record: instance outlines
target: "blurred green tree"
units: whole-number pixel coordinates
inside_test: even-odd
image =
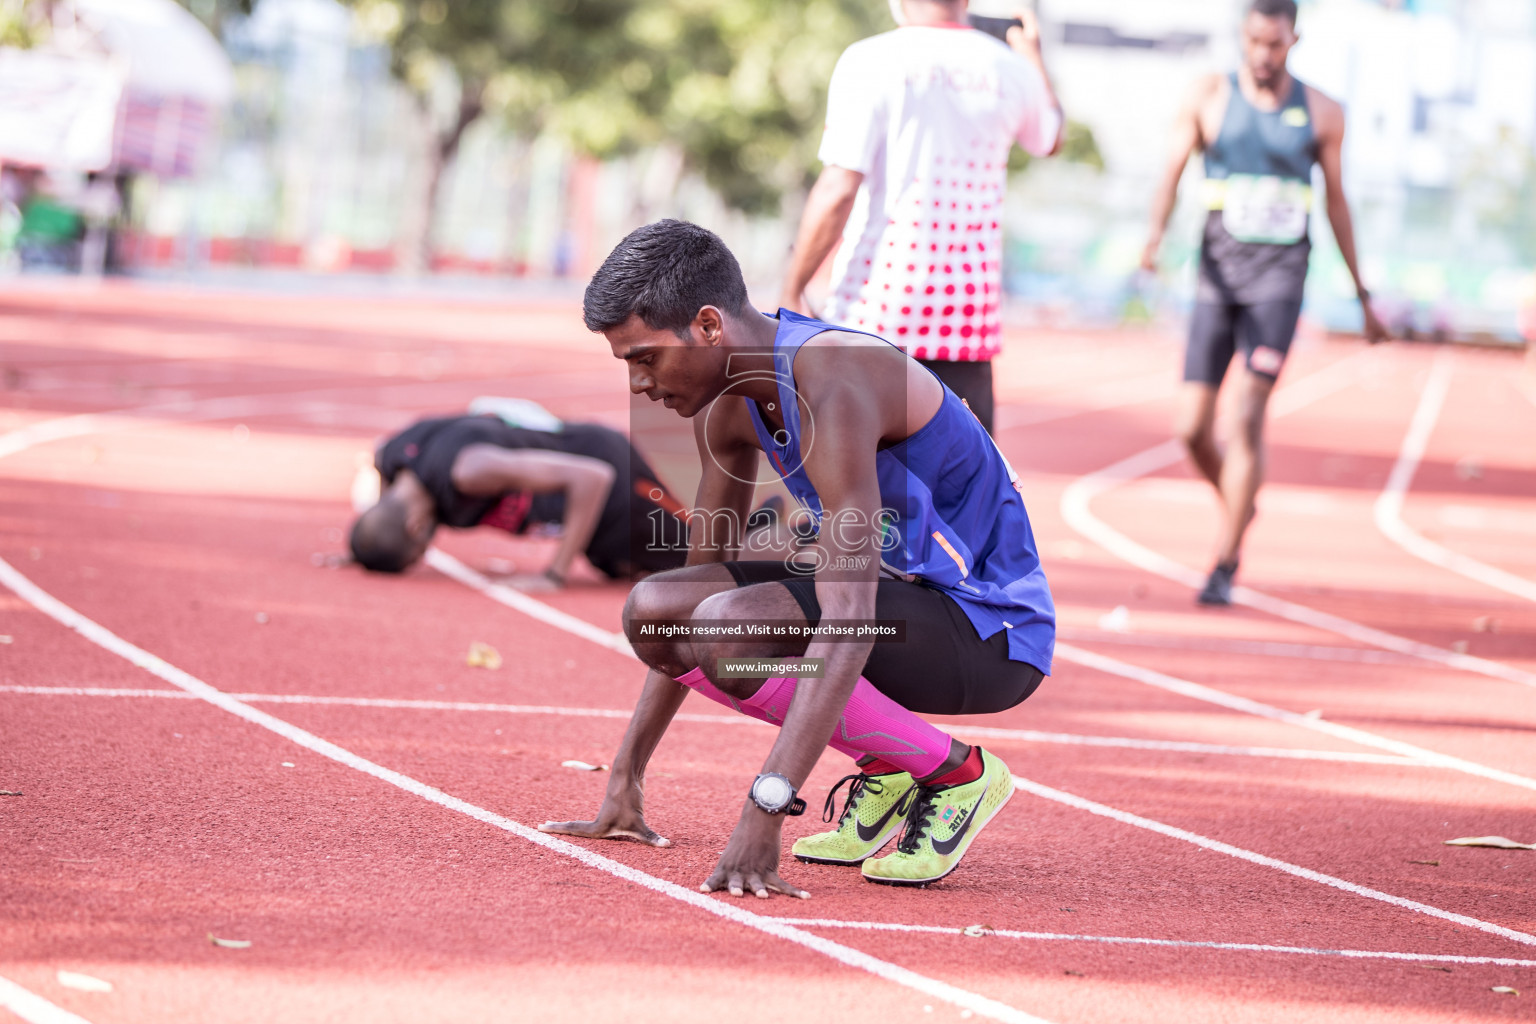
[[[665,142],[678,147],[685,169],[698,172],[728,205],[750,212],[770,212],[784,191],[801,185],[813,164],[827,81],[839,53],[848,43],[883,27],[884,7],[870,0],[556,0],[347,0],[365,34],[390,46],[394,73],[417,95],[433,136],[422,200],[423,212],[434,208],[443,169],[455,154],[465,129],[489,111],[529,134],[554,130],[582,153],[604,159]],[[425,212],[409,245],[415,266],[424,265],[430,230]]]
[[[805,188],[814,177],[827,85],[836,59],[850,42],[890,27],[888,9],[877,0],[343,0],[355,10],[363,34],[389,46],[395,75],[410,87],[431,127],[428,169],[405,256],[412,267],[424,267],[442,172],[456,152],[465,130],[487,112],[528,133],[555,131],[584,154],[603,159],[662,144],[677,148],[685,170],[697,173],[733,208],[759,214],[775,212],[783,194]],[[1068,133],[1068,157],[1103,166],[1090,131],[1077,124]]]
[[[22,49],[28,49],[47,41],[52,14],[52,4],[46,0],[0,0],[0,46]]]

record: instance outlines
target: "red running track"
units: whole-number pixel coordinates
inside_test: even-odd
[[[33,1020],[115,1022],[594,1020],[775,1021],[816,1014],[1058,1021],[1422,1021],[1530,1019],[1536,1002],[1535,852],[1444,847],[1443,839],[1491,833],[1536,842],[1536,685],[1536,605],[1406,553],[1372,519],[1437,353],[1304,337],[1286,374],[1296,406],[1272,422],[1272,471],[1242,576],[1254,591],[1353,623],[1351,635],[1253,608],[1197,610],[1186,585],[1121,557],[1135,549],[1202,570],[1215,521],[1213,501],[1178,461],[1095,493],[1089,527],[1064,497],[1087,476],[1167,440],[1179,342],[1160,333],[1016,333],[999,365],[1000,442],[1022,476],[1069,647],[1039,694],[1005,715],[953,722],[999,751],[1024,786],[955,875],[926,891],[885,890],[841,869],[787,866],[811,902],[696,897],[770,734],[692,702],[656,757],[649,790],[649,820],[676,845],[540,843],[526,825],[595,810],[606,777],[560,767],[610,758],[642,675],[631,658],[497,602],[430,567],[388,580],[325,564],[342,546],[352,474],[381,432],[486,393],[528,394],[566,417],[628,423],[623,373],[567,306],[308,299],[116,288],[9,292],[0,306],[0,553],[10,585],[0,599],[0,788],[24,794],[0,798],[0,1005]],[[1449,390],[1404,503],[1403,520],[1436,543],[1526,579],[1536,579],[1536,407],[1517,355],[1456,351]],[[475,571],[538,565],[547,549],[483,531],[443,539],[442,549]],[[590,576],[546,604],[605,632],[615,629],[624,590]],[[1361,628],[1500,665],[1507,678],[1360,640]],[[464,664],[470,642],[490,642],[508,658],[496,672]],[[83,635],[44,613],[50,597],[105,632]],[[846,768],[834,753],[806,786],[813,802]],[[60,970],[110,982],[110,993],[65,986]],[[673,478],[687,474],[682,448],[656,455]],[[791,836],[821,827],[810,815],[789,823]]]

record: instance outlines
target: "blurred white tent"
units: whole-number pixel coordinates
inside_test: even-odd
[[[216,112],[233,94],[233,74],[227,55],[201,22],[172,0],[75,0],[72,6],[79,22],[99,48],[124,67],[126,77],[114,144],[114,163],[118,168],[152,172],[164,178],[191,175]]]
[[[200,21],[173,0],[74,0],[72,6],[83,25],[93,32],[106,51],[126,64],[128,90],[136,93],[192,100],[215,109],[227,103],[233,92],[233,77],[230,62],[222,48]]]
[[[0,48],[0,161],[28,166],[85,171],[100,171],[112,162],[115,130],[123,84],[120,66],[98,56],[69,54],[50,51]]]
[[[56,9],[55,32],[48,48],[25,51],[0,48],[0,160],[34,166],[87,171],[107,169],[148,171],[167,178],[191,175],[216,113],[233,95],[233,72],[223,49],[199,21],[172,0],[75,0]]]

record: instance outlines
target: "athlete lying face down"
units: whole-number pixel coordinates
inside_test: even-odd
[[[742,713],[781,726],[757,779],[741,778],[742,806],[734,832],[703,890],[809,895],[779,874],[782,823],[805,806],[795,794],[828,744],[858,763],[826,799],[829,821],[838,787],[851,787],[834,830],[796,841],[792,852],[803,862],[861,866],[866,880],[922,886],[947,875],[1012,794],[1010,771],[995,755],[954,740],[918,714],[986,714],[1011,708],[1032,694],[1051,667],[1055,630],[1053,605],[1015,475],[976,418],[932,373],[883,340],[781,310],[769,316],[751,309],[738,264],[719,238],[692,223],[662,221],[634,231],[609,256],[586,289],[584,318],[628,365],[631,389],[693,420],[703,471],[694,515],[740,521],[749,508],[763,455],[820,531],[795,561],[741,560],[736,530],[692,530],[686,567],[650,577],[634,587],[624,613],[627,635],[650,673],[614,762],[607,793],[594,821],[545,822],[542,830],[591,837],[626,837],[668,846],[643,820],[643,777],[648,760],[690,689]],[[819,658],[823,670],[739,678],[724,658]],[[779,635],[708,636],[712,624],[792,624]],[[692,626],[690,633],[661,640],[659,621]],[[899,632],[899,642],[872,642],[869,628]],[[874,857],[900,833],[893,852]]]
[[[562,532],[556,552],[545,572],[512,581],[524,589],[543,590],[562,586],[576,557],[584,554],[594,567],[609,577],[624,578],[681,566],[685,557],[685,529],[676,515],[679,507],[657,480],[655,472],[621,433],[597,424],[568,423],[551,430],[512,426],[492,414],[424,419],[385,441],[374,459],[384,487],[379,502],[358,517],[349,536],[353,558],[369,570],[398,573],[421,559],[437,527],[497,526],[517,535],[538,524],[561,524]]]

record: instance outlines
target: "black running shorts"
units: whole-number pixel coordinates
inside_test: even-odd
[[[994,431],[994,382],[992,364],[989,360],[971,361],[924,360],[917,361],[931,371],[953,392],[964,401],[990,435]]]
[[[1241,349],[1248,370],[1272,381],[1278,377],[1293,339],[1302,303],[1299,299],[1270,301],[1248,304],[1197,301],[1191,320],[1183,377],[1186,382],[1198,382],[1216,387],[1220,385],[1236,351]]]
[[[1006,629],[983,641],[958,604],[940,591],[920,584],[884,578],[877,581],[876,619],[905,621],[905,642],[875,642],[862,674],[876,689],[909,710],[924,714],[961,715],[997,713],[1020,704],[1038,688],[1044,675],[1035,665],[1009,659]],[[790,591],[812,626],[821,622],[821,610],[815,592],[814,577],[794,573],[779,561],[747,561],[724,563],[740,587],[778,583]]]

